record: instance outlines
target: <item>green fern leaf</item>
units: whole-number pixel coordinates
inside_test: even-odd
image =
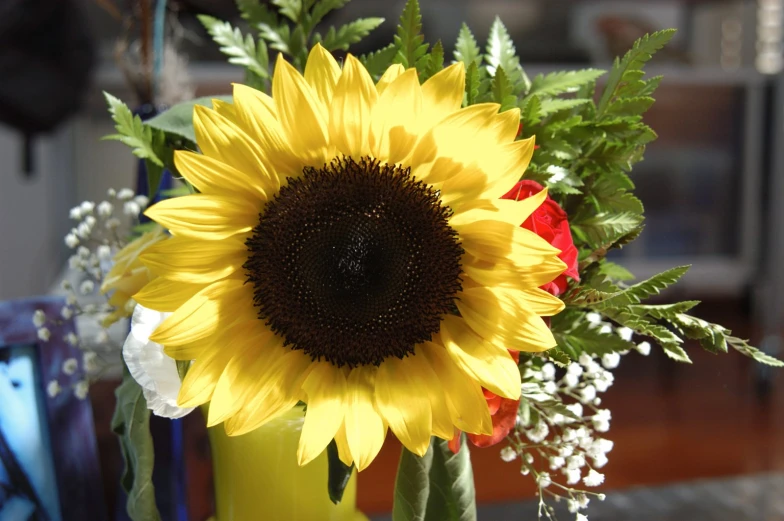
[[[397,51],[395,58],[395,63],[400,63],[406,68],[415,67],[419,73],[423,73],[429,59],[427,53],[429,45],[424,42],[424,37],[421,33],[422,28],[420,8],[417,0],[407,0],[406,4],[401,15],[397,29],[396,34],[393,38]]]
[[[376,51],[360,56],[359,60],[361,61],[373,78],[377,80],[385,71],[392,62],[397,50],[393,44],[389,44],[389,45]]]
[[[539,74],[533,80],[528,95],[535,94],[545,94],[553,96],[565,93],[571,93],[576,92],[582,87],[595,81],[600,77],[605,74],[605,71],[594,69],[582,69],[584,70],[573,71],[555,72],[545,75]]]
[[[771,356],[748,344],[747,341],[736,337],[728,336],[727,339],[728,344],[734,349],[758,362],[775,367],[784,367],[784,362]]]
[[[336,29],[331,26],[323,37],[318,33],[314,34],[314,42],[320,42],[326,49],[331,51],[338,50],[347,50],[351,44],[358,42],[381,24],[385,20],[382,18],[361,18],[344,25]]]
[[[308,13],[306,21],[303,25],[306,34],[309,34],[315,26],[319,24],[328,13],[334,10],[339,9],[346,5],[351,0],[317,0],[313,6],[312,10]]]
[[[551,98],[549,99],[545,99],[541,102],[540,111],[540,116],[543,118],[561,111],[568,110],[590,102],[588,99],[567,99]]]
[[[475,38],[467,24],[463,23],[461,26],[455,46],[454,55],[455,61],[462,61],[468,69],[471,63],[475,63],[478,68],[481,64],[482,60],[482,53],[478,46]]]
[[[506,28],[498,16],[491,26],[486,48],[485,58],[488,64],[488,71],[491,76],[495,76],[498,67],[503,67],[509,81],[513,87],[513,92],[516,96],[522,94],[530,89],[531,83],[521,67],[517,56],[515,47],[510,37]]]
[[[154,150],[153,137],[153,129],[144,125],[138,115],[134,116],[128,107],[116,97],[103,92],[118,133],[106,136],[102,139],[111,140],[117,140],[131,147],[133,155],[148,160],[159,167],[163,167],[163,163]]]
[[[431,50],[426,68],[424,72],[420,77],[420,81],[423,82],[435,74],[443,69],[444,61],[444,47],[439,39],[434,45]]]
[[[257,27],[262,24],[272,27],[276,27],[280,24],[278,18],[275,12],[271,10],[259,0],[236,0],[236,4],[241,14],[241,17],[245,20],[253,27]]]
[[[263,42],[259,42],[259,50],[250,34],[244,38],[240,30],[231,26],[228,22],[223,22],[213,17],[206,15],[199,15],[198,18],[212,37],[214,41],[220,45],[220,51],[229,56],[229,62],[243,67],[262,78],[269,78],[268,59],[266,48]]]
[[[589,215],[577,215],[572,223],[572,229],[579,239],[595,248],[610,245],[635,229],[642,223],[642,218],[639,214],[627,213],[602,213],[585,212]]]
[[[464,106],[469,106],[476,103],[479,95],[480,79],[480,70],[475,62],[470,62],[466,71],[466,93]]]
[[[302,0],[271,0],[272,4],[278,7],[278,11],[284,16],[288,18],[294,23],[298,23],[303,12],[303,7]]]
[[[688,270],[690,266],[682,266],[669,269],[650,278],[609,296],[592,305],[597,309],[619,308],[637,304],[646,299],[661,292],[668,287],[676,283]]]

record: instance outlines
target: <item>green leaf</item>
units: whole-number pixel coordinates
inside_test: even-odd
[[[490,29],[488,40],[486,46],[486,53],[485,58],[488,64],[488,70],[491,76],[495,76],[498,67],[502,67],[513,87],[514,94],[518,95],[528,91],[531,85],[530,81],[521,67],[517,56],[515,47],[510,37],[506,28],[498,16],[496,17]]]
[[[433,455],[432,444],[423,458],[413,454],[403,446],[396,476],[392,514],[392,521],[424,521],[430,492],[430,472],[433,462]]]
[[[632,280],[636,278],[634,275],[624,267],[618,264],[608,261],[603,261],[600,266],[599,271],[612,279],[620,281]]]
[[[627,351],[633,348],[634,344],[625,340],[613,333],[603,333],[586,319],[584,313],[561,313],[552,318],[552,329],[559,348],[573,359],[578,359],[583,352],[599,356],[610,353]],[[562,323],[572,321],[571,326],[566,326]]]
[[[265,24],[275,28],[279,23],[277,15],[259,0],[236,0],[236,3],[243,19],[247,21],[249,25],[256,27],[261,24]]]
[[[630,70],[641,70],[645,63],[651,59],[654,53],[663,47],[673,36],[675,32],[673,28],[653,33],[649,35],[647,34],[635,42],[631,50],[626,53],[622,59],[615,60],[604,90],[597,107],[597,112],[599,116],[603,116],[616,92],[625,73]]]
[[[673,316],[664,316],[687,337],[699,340],[703,348],[711,352],[716,353],[721,352],[725,353],[728,351],[727,338],[730,335],[731,331],[717,324],[710,323],[702,319],[682,313],[678,313]]]
[[[314,34],[314,42],[321,42],[324,47],[329,51],[340,50],[347,50],[351,44],[358,42],[385,21],[383,18],[361,18],[343,25],[337,29],[331,26],[323,37],[318,33]]]
[[[558,112],[571,109],[590,102],[588,99],[563,99],[555,98],[553,99],[545,99],[541,102],[540,113],[540,117],[545,117]]]
[[[480,70],[475,62],[471,62],[466,71],[466,87],[465,106],[469,106],[475,104],[479,95],[480,79]]]
[[[428,62],[424,74],[420,76],[420,81],[424,82],[424,81],[443,69],[444,61],[444,50],[440,39],[438,40],[431,50]]]
[[[277,6],[279,13],[296,23],[299,22],[300,17],[303,10],[302,0],[271,0],[271,3]]]
[[[571,361],[571,359],[567,353],[560,350],[557,346],[544,352],[544,355],[556,365],[563,368],[568,366]]]
[[[346,487],[354,470],[354,465],[347,466],[341,461],[335,440],[333,439],[327,447],[328,463],[328,492],[331,502],[336,505],[341,502]]]
[[[609,295],[593,304],[596,309],[617,308],[637,304],[645,299],[658,294],[668,287],[676,283],[688,270],[690,266],[682,266],[669,269],[646,280],[633,285],[623,290]]]
[[[163,163],[154,151],[152,129],[143,123],[138,115],[134,116],[128,107],[121,101],[108,93],[104,92],[105,97],[118,134],[106,136],[102,139],[117,140],[132,148],[132,153],[140,158],[145,159],[162,168]]]
[[[220,45],[220,51],[229,56],[229,63],[240,65],[261,78],[266,79],[270,78],[267,48],[261,40],[257,49],[256,43],[251,35],[243,36],[241,31],[228,23],[207,15],[198,15],[198,19],[204,26],[212,37],[214,41]]]
[[[454,55],[455,61],[463,61],[467,70],[473,62],[478,68],[481,64],[482,60],[482,55],[475,38],[467,24],[462,23],[455,46]]]
[[[679,315],[688,311],[700,303],[700,301],[694,300],[668,304],[656,305],[636,305],[628,306],[628,310],[635,315],[644,316],[649,316],[658,319],[674,319]]]
[[[554,72],[546,75],[540,74],[533,79],[528,95],[537,94],[545,94],[549,96],[553,96],[564,93],[576,92],[582,87],[593,82],[600,77],[605,74],[605,71],[596,69],[582,69],[584,70]]]
[[[127,494],[126,510],[132,521],[160,521],[161,518],[155,502],[154,488],[152,482],[152,475],[154,462],[153,443],[149,428],[150,411],[143,396],[142,389],[129,373],[126,366],[124,369],[122,382],[115,391],[117,401],[111,424],[112,431],[118,436],[124,462],[124,468],[120,483]]]
[[[393,44],[390,44],[385,47],[373,52],[360,56],[359,60],[361,61],[373,78],[377,80],[382,75],[392,62],[397,50]]]
[[[148,126],[186,139],[193,143],[197,142],[193,128],[193,109],[197,105],[212,107],[212,100],[216,99],[230,103],[234,100],[231,95],[219,95],[202,97],[177,104],[146,122]]]
[[[784,362],[765,353],[760,350],[759,349],[748,344],[747,341],[736,337],[730,336],[726,338],[729,345],[739,352],[761,363],[775,367],[784,367]]]
[[[346,5],[351,0],[318,0],[314,5],[309,16],[308,27],[311,29],[317,25],[324,17],[324,16],[335,9],[339,9]]]
[[[426,53],[429,45],[424,42],[424,37],[421,33],[422,26],[421,21],[421,15],[418,0],[407,0],[406,4],[400,18],[396,33],[393,39],[397,52],[393,62],[402,64],[406,68],[416,67],[419,74],[423,72],[428,60]]]
[[[594,214],[592,212],[585,216],[576,216],[572,224],[572,231],[583,241],[595,247],[607,245],[611,244],[636,228],[642,223],[642,216],[631,213],[609,213],[605,212]]]
[[[678,344],[674,343],[661,343],[661,346],[667,356],[672,359],[679,362],[686,363],[692,363],[692,362],[685,350]]]
[[[448,448],[448,442],[434,437],[428,450],[434,452],[429,477],[429,490],[425,521],[476,521],[477,515],[473,473],[466,436],[461,436],[461,444],[460,449],[456,455]]]
[[[542,104],[538,96],[527,96],[520,104],[521,112],[521,119],[523,123],[523,128],[524,128],[538,124],[542,119],[541,110]]]
[[[651,107],[655,100],[653,98],[645,96],[639,96],[641,97],[623,98],[614,102],[608,107],[607,112],[608,115],[632,116],[640,115],[647,111]]]
[[[491,83],[491,91],[493,100],[501,105],[499,112],[502,112],[516,106],[517,102],[517,98],[513,93],[513,87],[509,81],[503,67],[499,66],[496,70],[495,75]]]

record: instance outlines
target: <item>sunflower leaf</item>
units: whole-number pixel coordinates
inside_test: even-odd
[[[454,55],[455,61],[462,61],[467,69],[471,63],[475,63],[478,68],[482,62],[482,54],[474,36],[467,24],[463,23],[461,26],[455,46]]]
[[[420,457],[410,452],[406,448],[402,448],[395,483],[392,517],[392,521],[424,521],[430,492],[430,471],[433,464],[432,444],[424,456]]]
[[[425,521],[476,521],[477,516],[473,473],[466,436],[461,435],[461,443],[459,451],[455,455],[448,447],[448,442],[434,437],[428,450],[433,452],[433,457],[429,475],[429,484],[430,488],[426,510]]]
[[[396,33],[393,39],[397,52],[393,62],[402,64],[406,68],[415,67],[420,75],[425,69],[429,60],[427,53],[430,44],[424,43],[424,37],[421,33],[422,28],[420,7],[417,0],[407,0],[399,21]]]
[[[535,94],[553,96],[565,93],[571,93],[576,92],[582,87],[593,82],[607,72],[596,69],[582,69],[584,70],[555,72],[546,75],[540,74],[533,79],[528,95]]]
[[[359,59],[374,79],[378,79],[385,71],[392,61],[397,51],[393,43],[378,50],[360,56]]]
[[[251,35],[243,36],[239,28],[233,27],[230,23],[221,21],[208,15],[198,15],[198,18],[216,43],[220,45],[220,51],[229,56],[229,63],[243,66],[249,71],[263,79],[268,79],[270,76],[268,68],[269,66],[267,53],[257,50],[256,42]]]
[[[518,95],[528,92],[531,86],[531,82],[520,65],[515,48],[506,28],[498,16],[491,26],[486,48],[486,53],[484,57],[488,64],[487,69],[491,76],[496,76],[496,71],[499,66],[503,68],[509,81],[513,87],[513,94]]]
[[[145,159],[158,166],[163,168],[163,162],[154,151],[153,132],[149,126],[144,124],[138,115],[134,115],[128,107],[116,97],[104,92],[105,98],[107,102],[118,133],[106,136],[102,139],[111,140],[118,140],[132,148],[132,153],[140,158]]]
[[[351,44],[358,42],[385,21],[383,18],[361,18],[343,25],[338,28],[330,27],[325,35],[322,37],[320,33],[314,33],[314,43],[320,42],[328,51],[341,50],[347,50]]]

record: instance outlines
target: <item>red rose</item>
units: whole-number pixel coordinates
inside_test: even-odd
[[[554,280],[540,288],[556,296],[560,295],[567,289],[567,276],[579,281],[578,266],[578,252],[573,242],[566,212],[554,201],[549,196],[521,226],[535,233],[547,241],[553,246],[561,250],[559,257],[567,266],[566,270]],[[543,187],[535,181],[529,180],[521,180],[501,199],[523,200],[541,191]]]

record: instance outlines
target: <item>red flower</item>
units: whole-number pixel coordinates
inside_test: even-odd
[[[526,229],[530,230],[549,242],[553,246],[561,250],[559,257],[567,266],[566,270],[554,280],[540,288],[556,296],[560,295],[567,289],[567,276],[579,281],[578,266],[578,251],[573,242],[566,212],[554,201],[549,196],[521,226]],[[529,180],[521,180],[501,199],[523,200],[541,191],[543,187],[535,181]]]
[[[560,250],[559,258],[567,265],[567,269],[555,279],[540,288],[556,296],[562,294],[567,288],[567,276],[579,281],[578,266],[578,252],[573,242],[566,212],[548,196],[545,200],[521,226],[532,231]],[[500,397],[483,388],[491,416],[493,425],[493,435],[466,434],[470,441],[478,447],[486,447],[494,445],[506,437],[515,425],[520,400],[513,400]],[[512,190],[501,198],[503,199],[522,200],[540,192],[544,187],[531,180],[524,180],[518,182]],[[459,450],[461,431],[457,430],[455,436],[449,443],[449,447],[455,454]],[[517,363],[519,359],[519,352],[509,352]]]

